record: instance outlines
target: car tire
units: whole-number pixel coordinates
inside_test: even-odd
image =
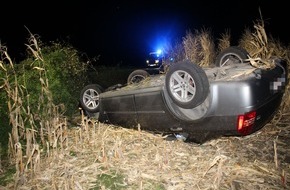
[[[245,59],[248,59],[249,53],[244,49],[240,47],[236,46],[230,46],[218,54],[216,58],[215,65],[218,67],[222,67],[234,64],[238,64],[244,62]]]
[[[135,71],[131,72],[127,79],[127,83],[129,84],[138,83],[146,78],[150,76],[150,75],[147,71],[140,69],[136,70],[133,70]]]
[[[173,64],[169,69],[166,75],[165,84],[165,88],[169,96],[175,104],[182,108],[189,109],[196,107],[204,102],[207,97],[209,93],[209,82],[206,74],[204,70],[199,66],[189,61],[184,61],[182,62]]]
[[[99,95],[104,91],[102,87],[100,85],[96,84],[91,84],[86,86],[81,90],[80,97],[80,105],[83,110],[84,110],[85,114],[86,115],[90,115],[99,111]]]

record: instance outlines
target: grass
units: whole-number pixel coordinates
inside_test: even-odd
[[[124,182],[124,176],[113,171],[110,171],[110,174],[105,173],[103,174],[99,174],[97,177],[97,178],[96,182],[93,183],[94,187],[90,189],[92,190],[100,190],[105,188],[106,189],[117,190],[126,189],[126,185]]]
[[[125,84],[127,83],[127,79],[129,75],[134,69],[132,68],[121,67],[117,67],[111,66],[112,67],[107,66],[104,66],[100,67],[96,68],[98,69],[93,69],[89,70],[88,74],[89,82],[92,84],[98,84],[104,88],[106,89],[107,88],[116,84]],[[113,71],[113,75],[112,73]]]
[[[113,170],[108,173],[99,174],[96,178],[98,179],[93,183],[94,188],[93,186],[91,189],[92,190],[100,190],[102,189],[119,190],[131,188],[133,188],[135,187],[130,187],[130,185],[126,183],[126,176],[121,174]],[[143,186],[142,184],[142,189],[147,190],[164,190],[166,189],[163,184],[157,182],[152,180],[148,180]],[[138,189],[137,185],[135,188],[136,188],[137,189]]]
[[[1,184],[0,188],[1,190],[1,186],[6,186],[8,184],[13,183],[15,179],[14,177],[16,172],[16,168],[12,165],[12,166],[7,167],[9,168],[5,168],[5,172],[0,175],[0,184]]]

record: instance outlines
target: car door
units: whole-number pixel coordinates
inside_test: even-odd
[[[173,126],[177,123],[178,123],[176,119],[169,113],[168,109],[165,104],[163,96],[162,87],[151,87],[153,88],[148,88],[140,90],[138,93],[135,93],[135,102],[137,117],[137,122],[140,124],[141,128],[146,129],[157,131],[167,131],[169,130],[171,126]]]
[[[106,96],[100,96],[100,116],[99,120],[105,122],[107,122],[112,124],[128,126],[129,127],[133,127],[137,125],[137,116],[135,108],[134,98],[134,94],[114,94],[116,95]]]

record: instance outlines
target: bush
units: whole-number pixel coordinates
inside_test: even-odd
[[[39,93],[41,89],[41,85],[40,81],[41,77],[39,72],[34,67],[42,67],[41,63],[46,71],[46,76],[48,80],[49,88],[52,95],[53,103],[56,105],[63,104],[64,111],[64,115],[70,117],[77,111],[78,105],[78,99],[81,88],[87,83],[87,77],[86,73],[88,65],[87,63],[81,61],[80,56],[77,51],[71,46],[58,43],[52,43],[52,45],[43,47],[42,52],[43,61],[39,60],[35,60],[28,58],[18,64],[16,68],[17,74],[19,78],[19,82],[25,86],[30,95],[30,103],[33,107],[37,106],[36,102],[37,103],[39,99]]]
[[[7,150],[8,138],[8,134],[11,133],[11,115],[10,111],[12,106],[12,110],[16,110],[20,112],[22,118],[18,122],[24,123],[22,127],[26,128],[39,127],[39,122],[33,122],[36,120],[40,120],[49,116],[46,105],[52,102],[55,105],[60,105],[61,110],[59,110],[63,116],[71,118],[75,113],[79,113],[78,106],[78,100],[80,92],[84,85],[88,83],[87,74],[88,62],[82,61],[81,55],[72,47],[70,45],[52,42],[54,43],[38,49],[34,52],[31,46],[28,46],[32,52],[31,57],[29,54],[27,58],[19,63],[13,63],[7,53],[6,48],[1,46],[1,57],[0,64],[1,68],[0,77],[0,87],[2,87],[0,93],[0,116],[1,124],[0,131],[2,135],[0,142],[3,150]],[[49,96],[44,96],[45,94]]]

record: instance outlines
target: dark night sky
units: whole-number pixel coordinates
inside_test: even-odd
[[[207,0],[191,1],[178,0],[156,1],[142,0],[138,1],[115,1],[111,0],[103,1],[97,1],[77,0],[68,2],[64,2],[52,0],[45,2],[34,3],[28,1],[23,5],[18,5],[11,0],[6,5],[1,4],[1,21],[0,36],[1,44],[8,46],[8,52],[13,59],[21,59],[25,53],[25,44],[29,35],[24,25],[34,34],[38,34],[42,42],[46,43],[50,41],[63,40],[68,42],[81,52],[88,54],[89,57],[101,56],[101,62],[108,64],[115,64],[121,62],[124,64],[132,64],[140,65],[144,57],[151,51],[155,51],[157,47],[158,43],[173,43],[182,39],[189,30],[193,31],[205,28],[210,29],[216,37],[228,30],[230,30],[233,37],[238,38],[241,36],[245,28],[252,27],[254,21],[260,18],[259,13],[259,7],[266,25],[266,31],[274,37],[286,45],[289,45],[289,37],[290,31],[287,20],[289,11],[284,0],[254,0],[250,1],[246,0],[215,0],[211,1]]]

